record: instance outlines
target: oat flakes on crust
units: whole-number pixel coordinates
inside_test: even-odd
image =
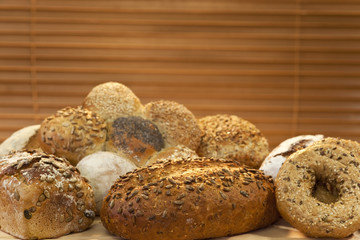
[[[243,119],[233,115],[219,114],[220,115],[209,116],[199,119],[199,125],[203,133],[199,147],[197,151],[199,156],[230,159],[254,168],[259,168],[259,167],[269,152],[269,146],[267,140],[255,125]]]

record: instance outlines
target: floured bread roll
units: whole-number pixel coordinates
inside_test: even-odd
[[[118,117],[136,115],[140,115],[143,109],[143,107],[139,99],[129,88],[124,85],[120,83],[114,82],[109,82],[98,85],[92,89],[85,99],[83,103],[83,107],[88,109],[100,115],[104,119],[111,122]]]
[[[169,160],[181,159],[194,158],[198,157],[198,156],[194,150],[190,149],[185,146],[181,145],[177,145],[177,146],[165,148],[158,152],[152,155],[152,157],[147,161],[146,165],[149,165],[155,163],[164,161]]]
[[[118,177],[127,173],[135,169],[136,165],[131,161],[125,158],[119,156],[111,152],[107,152],[101,151],[87,156],[80,161],[77,166],[82,176],[86,177],[93,189],[95,198],[96,208],[96,213],[99,214],[103,199],[106,195],[113,184]]]
[[[0,222],[1,230],[10,234],[18,238],[27,239],[34,239],[55,238],[73,232],[79,232],[88,228],[92,223],[95,217],[95,203],[92,189],[85,178],[81,177],[77,169],[64,159],[34,151],[30,152],[17,152],[13,154],[0,157]]]
[[[193,150],[197,149],[200,143],[201,131],[194,115],[184,106],[176,102],[170,101],[166,101],[163,100],[151,102],[145,105],[144,113],[145,117],[155,123],[164,137],[165,145],[167,147],[172,146],[183,145]]]
[[[118,118],[109,126],[108,133],[108,139],[106,143],[106,151],[114,152],[121,156],[131,159],[137,166],[144,166],[145,164],[154,153],[161,150],[164,146],[164,142],[163,137],[158,128],[155,124],[148,120],[138,116],[130,116],[128,117],[122,117]]]
[[[203,132],[200,145],[197,151],[199,156],[209,157],[230,159],[253,168],[259,168],[261,164],[269,152],[269,148],[267,140],[255,125],[243,119],[233,115],[219,114],[220,115],[209,116],[199,119],[199,125]]]
[[[86,109],[79,107],[76,108],[68,107],[57,112],[56,114],[46,118],[42,123],[39,132],[39,141],[42,149],[46,152],[57,156],[66,158],[72,164],[75,166],[78,162],[81,159],[85,156],[98,151],[104,150],[106,137],[106,124],[103,119],[96,114]]]
[[[39,143],[37,141],[36,136],[40,127],[40,125],[31,125],[33,126],[28,126],[19,130],[15,132],[3,142],[0,146],[0,156],[2,155],[6,155],[14,151],[17,151],[25,149],[32,150],[40,147]]]
[[[293,153],[310,145],[315,142],[320,140],[325,137],[322,135],[300,135],[283,141],[280,145],[273,149],[272,151],[266,158],[262,164],[259,170],[263,170],[265,174],[272,176],[275,181],[278,172],[280,168],[287,158]]]

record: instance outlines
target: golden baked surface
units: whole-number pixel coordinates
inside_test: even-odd
[[[359,152],[360,147],[358,143],[345,140],[325,139],[310,146],[291,155],[280,169],[276,179],[276,197],[278,209],[282,217],[292,225],[310,237],[320,237],[343,238],[348,236],[360,228],[360,191],[359,158],[355,157],[354,152]]]
[[[66,160],[34,151],[35,152],[18,152],[0,158],[0,222],[1,230],[6,232],[16,237],[25,239],[34,238],[50,238],[59,237],[69,233],[82,231],[88,228],[95,218],[95,203],[92,189],[85,178],[81,177],[77,169]]]
[[[128,239],[197,239],[212,238],[242,233],[267,226],[278,218],[275,202],[274,187],[271,178],[267,177],[257,170],[243,168],[233,161],[201,158],[170,161],[138,169],[121,177],[112,187],[108,195],[104,200],[100,215],[104,225],[112,234]]]
[[[74,108],[70,107],[65,108],[60,110],[54,115],[48,117],[42,122],[38,136],[42,150],[50,154],[53,154],[59,157],[64,157],[75,166],[83,157],[90,154],[104,149],[107,131],[106,128],[106,124],[103,119],[96,114],[86,109],[82,109],[81,107]]]
[[[193,150],[197,149],[200,143],[201,131],[198,125],[197,120],[193,114],[184,106],[178,103],[171,101],[167,101],[162,100],[158,101],[151,102],[145,105],[144,116],[148,119],[155,123],[164,137],[165,145],[166,147],[171,146],[183,145]]]
[[[253,168],[259,168],[261,164],[269,152],[269,147],[266,139],[255,125],[243,119],[233,115],[219,114],[220,115],[209,116],[199,119],[199,125],[203,132],[203,135],[197,152],[199,156],[209,157],[230,159]]]
[[[88,109],[100,115],[104,120],[111,121],[119,117],[126,116],[137,115],[141,114],[143,107],[139,99],[129,88],[124,85],[120,83],[114,82],[105,82],[107,83],[100,84],[93,88],[83,101],[83,107]]]

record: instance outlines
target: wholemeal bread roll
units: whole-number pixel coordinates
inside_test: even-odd
[[[360,151],[360,144],[354,141],[335,139],[324,139],[309,146],[290,155],[281,167],[276,179],[276,194],[277,206],[282,217],[292,225],[309,237],[344,238],[352,234],[360,228],[360,160],[357,155]]]
[[[105,146],[106,134],[107,133],[106,124],[103,119],[96,114],[88,110],[77,107],[78,108],[67,107],[57,112],[56,114],[46,118],[42,123],[39,132],[39,141],[42,149],[46,152],[57,156],[66,158],[71,163],[75,166],[78,162],[81,159],[85,156],[95,152],[103,150]]]
[[[6,155],[14,151],[18,151],[24,149],[33,150],[39,148],[40,148],[40,144],[38,142],[36,137],[39,129],[41,125],[31,125],[33,126],[28,126],[21,129],[15,132],[3,142],[0,146],[0,156],[2,155]]]
[[[261,164],[269,152],[269,147],[266,139],[255,125],[243,119],[233,115],[219,114],[220,115],[209,116],[199,119],[199,125],[203,132],[200,145],[197,151],[199,156],[230,159],[246,165],[253,168],[259,168]]]
[[[323,139],[325,137],[322,135],[301,135],[294,137],[290,138],[280,143],[277,147],[273,149],[265,159],[261,165],[259,169],[264,171],[265,174],[272,176],[275,181],[278,172],[280,168],[285,161],[291,154],[308,146],[319,140]]]
[[[107,82],[96,86],[93,88],[84,100],[83,107],[88,109],[98,114],[107,121],[111,122],[118,117],[136,115],[140,115],[143,109],[143,106],[138,98],[129,88],[122,84],[115,82]]]
[[[150,158],[154,153],[161,150],[164,146],[164,142],[163,137],[159,130],[157,126],[150,121],[141,117],[137,116],[131,116],[127,117],[122,117],[118,118],[109,126],[108,133],[108,139],[106,143],[106,151],[114,152],[119,155],[130,159],[138,166],[143,166]]]
[[[11,155],[0,157],[0,222],[1,230],[10,234],[18,238],[27,239],[38,239],[59,237],[69,233],[82,231],[88,228],[95,218],[95,204],[92,190],[86,179],[80,176],[79,171],[66,160],[50,155],[46,155],[35,151],[33,152],[17,152]]]
[[[267,226],[278,218],[278,213],[275,204],[275,193],[271,177],[267,177],[258,170],[240,167],[238,163],[227,160],[219,160],[202,158],[187,160],[167,161],[162,164],[156,164],[143,168],[138,169],[119,178],[113,186],[104,200],[100,215],[103,224],[111,233],[126,239],[155,239],[160,240],[165,239],[181,240],[213,238],[242,233]]]
[[[128,159],[119,156],[111,152],[107,152],[101,151],[87,156],[80,161],[76,166],[79,170],[82,176],[86,177],[91,185],[94,192],[96,207],[96,213],[99,214],[103,199],[105,197],[117,178],[122,175],[135,169],[136,165]]]
[[[184,106],[178,103],[171,101],[167,101],[161,100],[157,101],[151,102],[145,105],[144,116],[148,119],[155,123],[164,137],[166,147],[176,146],[179,145],[183,145],[193,150],[197,149],[200,143],[201,131],[197,123],[195,116]]]
[[[169,160],[180,159],[185,158],[183,159],[190,158],[194,158],[198,157],[198,156],[194,150],[188,148],[188,147],[181,145],[177,145],[177,146],[165,148],[160,151],[153,154],[151,158],[147,161],[145,165],[149,165],[155,163],[164,161]]]

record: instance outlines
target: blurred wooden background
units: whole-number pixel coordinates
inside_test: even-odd
[[[286,138],[300,134],[322,134],[360,141],[360,1],[348,0],[196,0],[0,0],[0,143],[13,132],[25,126],[40,123],[43,118],[66,106],[80,105],[90,89],[101,82],[118,81],[130,87],[144,103],[159,99],[174,100],[187,106],[198,117],[220,113],[235,114],[254,123],[267,136],[272,148]]]

